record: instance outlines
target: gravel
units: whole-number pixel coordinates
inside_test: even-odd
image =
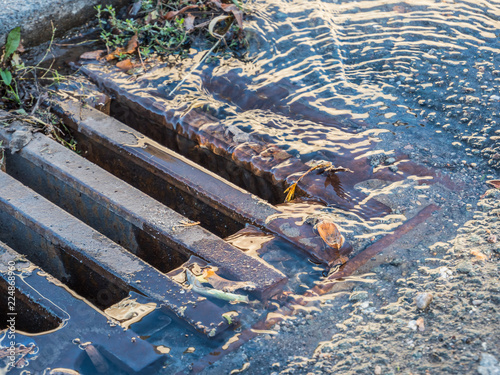
[[[252,364],[244,373],[251,374],[435,374],[499,374],[498,354],[500,350],[500,288],[498,281],[500,270],[499,252],[500,243],[487,241],[493,235],[500,236],[500,190],[488,190],[475,206],[472,219],[458,227],[456,236],[447,242],[438,241],[414,248],[404,262],[397,258],[390,259],[374,268],[376,274],[365,275],[363,281],[343,284],[348,290],[330,296],[317,305],[319,309],[315,316],[300,312],[291,320],[284,321],[273,328],[279,327],[279,334],[258,337],[205,370],[203,374],[229,373],[242,367],[245,360]],[[415,244],[423,242],[423,236],[415,239]],[[420,299],[426,303],[418,305]]]

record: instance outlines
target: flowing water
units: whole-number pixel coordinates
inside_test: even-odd
[[[334,161],[368,155],[381,130],[407,133],[413,137],[412,143],[439,150],[443,142],[450,145],[457,140],[465,140],[470,146],[465,157],[480,153],[489,158],[498,153],[499,144],[495,117],[499,110],[498,84],[500,79],[498,34],[500,3],[493,1],[423,1],[417,2],[385,1],[266,1],[247,3],[254,12],[245,25],[250,48],[243,61],[230,59],[217,64],[206,64],[194,73],[178,93],[177,99],[183,101],[183,96],[204,98],[215,108],[225,108],[219,114],[226,128],[273,141],[304,161],[323,157]],[[172,82],[168,79],[159,88],[171,89]],[[402,150],[384,148],[385,155]],[[490,163],[498,166],[498,155]],[[449,134],[439,135],[443,129]]]
[[[444,208],[438,221],[443,229],[436,237],[429,236],[430,241],[448,241],[454,234],[455,228],[466,219],[465,205],[478,197],[480,182],[495,176],[500,165],[500,131],[495,118],[500,111],[500,91],[499,31],[500,1],[396,1],[257,0],[245,5],[254,11],[245,24],[249,48],[241,59],[230,58],[203,64],[190,75],[174,96],[170,92],[186,74],[190,67],[160,69],[143,78],[154,88],[149,92],[174,101],[172,106],[185,110],[194,102],[205,104],[204,110],[209,111],[239,143],[261,140],[277,145],[305,163],[322,160],[353,169],[357,177],[339,177],[348,196],[356,195],[355,190],[375,197],[392,209],[371,222],[356,215],[356,210],[332,207],[311,209],[309,205],[295,205],[290,215],[305,223],[313,212],[325,212],[344,228],[344,233],[357,253],[383,235],[387,234],[428,203],[436,202]],[[294,292],[301,293],[321,278],[321,270],[310,264],[310,270],[286,267],[287,258],[280,245],[262,256],[291,277]],[[426,245],[425,238],[415,237],[412,247]],[[437,171],[447,176],[431,187]],[[379,171],[387,172],[382,179],[373,180]],[[204,54],[194,53],[195,60],[199,61]],[[367,201],[356,199],[358,207]],[[416,164],[426,167],[418,170]]]
[[[498,50],[499,2],[437,1],[408,2],[394,1],[305,1],[255,0],[244,5],[253,11],[244,24],[248,47],[239,58],[218,54],[195,67],[212,45],[205,40],[192,48],[189,59],[181,60],[172,58],[134,80],[113,68],[105,68],[122,90],[138,96],[162,101],[177,114],[181,127],[183,117],[191,110],[206,111],[214,121],[200,127],[201,131],[222,133],[233,142],[227,151],[234,156],[240,145],[273,144],[293,157],[276,164],[270,171],[276,175],[301,174],[305,169],[293,170],[293,160],[299,160],[303,166],[314,162],[325,161],[350,169],[355,173],[339,173],[316,188],[330,197],[330,207],[315,210],[329,215],[344,228],[356,252],[391,231],[430,202],[459,209],[463,207],[486,178],[494,178],[500,159],[500,131],[495,121],[500,106]],[[305,222],[316,214],[306,209],[298,221]],[[457,198],[466,187],[470,194]]]
[[[500,2],[439,1],[410,2],[392,1],[302,1],[257,0],[244,5],[253,11],[247,18],[245,29],[248,47],[239,58],[218,54],[196,67],[213,43],[205,40],[191,49],[189,60],[172,59],[133,80],[110,68],[108,73],[119,85],[120,89],[138,96],[163,101],[176,115],[181,125],[185,115],[192,110],[206,112],[214,120],[199,128],[201,132],[218,133],[230,140],[228,154],[234,153],[242,147],[258,149],[259,144],[274,145],[287,152],[288,157],[272,166],[271,174],[284,176],[303,173],[312,162],[328,161],[339,167],[349,167],[354,173],[339,173],[316,190],[324,190],[329,204],[359,215],[362,219],[385,216],[391,211],[370,203],[381,198],[366,200],[381,193],[392,194],[400,181],[407,183],[420,179],[448,175],[444,180],[433,179],[452,188],[453,172],[479,179],[493,178],[496,168],[500,166],[500,137],[496,117],[500,110],[498,43],[497,32]],[[385,185],[371,184],[365,182],[374,179],[384,180]],[[388,204],[396,215],[407,210],[403,206],[400,210]],[[296,160],[301,162],[302,170],[293,170]]]
[[[166,64],[155,68],[135,81],[123,78],[123,73],[110,73],[120,80],[122,88],[138,95],[168,99],[170,107],[182,115],[194,108],[208,112],[236,143],[264,142],[278,146],[303,163],[322,160],[353,169],[354,173],[339,176],[340,182],[323,187],[340,198],[330,207],[304,202],[297,203],[284,212],[302,226],[318,214],[328,215],[342,227],[344,235],[358,253],[381,237],[389,233],[428,204],[437,203],[443,207],[438,220],[442,237],[414,238],[414,248],[430,241],[446,241],[453,237],[455,228],[471,215],[463,207],[477,200],[483,179],[494,178],[500,165],[500,132],[496,118],[500,110],[500,65],[499,56],[500,2],[455,0],[406,2],[386,0],[361,1],[293,0],[253,0],[244,5],[253,11],[244,22],[248,48],[241,56],[210,59],[187,75],[212,46],[206,43],[191,50],[190,59],[181,61],[172,59]],[[285,291],[301,294],[314,286],[328,272],[323,267],[305,262],[286,243],[257,232],[229,237],[230,242],[265,260],[285,273],[291,279]],[[169,352],[183,362],[172,367],[194,361],[215,348],[183,332],[166,318],[162,327],[154,327],[151,316],[144,319],[139,335],[154,343],[160,352]],[[390,209],[369,220],[358,214],[369,199],[365,197],[375,198]],[[185,82],[172,94],[172,90],[185,77]],[[354,204],[342,205],[351,196]],[[275,169],[288,167],[285,161]],[[193,346],[204,349],[184,351]],[[264,314],[259,309],[254,315]]]

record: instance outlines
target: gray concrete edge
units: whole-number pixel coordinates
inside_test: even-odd
[[[94,7],[99,4],[103,6],[110,4],[118,8],[128,5],[133,0],[51,0],[47,1],[41,0],[0,0],[0,46],[4,45],[8,34],[14,27],[21,26],[22,43],[26,47],[36,46],[51,39],[52,35],[52,24],[56,29],[56,36],[59,37],[69,30],[82,25],[91,20],[95,19],[96,13]]]

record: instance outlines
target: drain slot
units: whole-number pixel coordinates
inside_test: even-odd
[[[255,172],[250,164],[244,162],[236,163],[231,156],[231,152],[236,145],[225,136],[226,129],[222,128],[218,129],[216,137],[200,128],[208,124],[217,124],[219,120],[206,113],[195,108],[182,115],[166,105],[164,99],[153,96],[136,95],[122,86],[120,81],[105,73],[99,65],[88,64],[77,68],[100,87],[109,92],[115,100],[111,102],[110,110],[112,116],[163,145],[175,151],[246,190],[273,204],[282,203],[285,197],[283,181],[277,181],[271,170]],[[200,147],[200,144],[206,144],[208,148]],[[262,160],[263,165],[268,162]]]
[[[142,145],[141,140],[128,133],[127,129],[131,129],[115,120],[114,124],[111,118],[89,108],[82,108],[85,119],[92,125],[83,124],[73,117],[57,104],[54,109],[64,120],[66,124],[72,131],[73,137],[77,140],[82,156],[109,172],[194,222],[200,222],[200,225],[221,238],[231,235],[242,229],[246,222],[231,212],[226,212],[221,205],[215,206],[205,199],[193,193],[193,189],[181,175],[197,174],[197,167],[186,165],[177,161],[176,157],[150,143]],[[162,163],[175,164],[181,169],[176,176],[165,175],[162,170]],[[111,134],[103,137],[100,131]],[[101,123],[102,118],[106,119],[106,123]],[[139,164],[134,154],[139,156]],[[94,129],[92,124],[97,125]],[[133,147],[128,145],[138,145]]]
[[[250,256],[197,225],[185,226],[186,218],[167,207],[57,143],[37,133],[31,142],[18,154],[7,154],[6,158],[7,170],[14,174],[22,174],[21,170],[25,166],[29,167],[21,179],[41,190],[52,190],[47,194],[77,216],[81,217],[90,225],[101,223],[102,227],[94,228],[100,231],[114,231],[121,228],[140,228],[141,235],[147,239],[142,242],[145,248],[141,251],[148,252],[147,258],[155,263],[155,257],[161,258],[162,254],[147,248],[147,241],[151,242],[153,249],[161,249],[162,245],[178,254],[175,259],[179,262],[191,255],[196,255],[212,265],[219,268],[221,275],[237,281],[252,281],[256,286],[255,295],[264,298],[278,292],[286,277],[268,264]],[[102,210],[108,210],[109,214],[102,213],[107,220],[108,226],[104,226],[99,215]],[[166,263],[166,270],[170,270],[178,266],[178,262]],[[0,130],[0,136],[8,142],[8,132]],[[111,236],[120,236],[120,233],[111,233]],[[114,228],[113,220],[120,224]],[[47,179],[42,173],[52,176]],[[8,166],[12,159],[14,165]],[[82,202],[86,202],[87,206],[83,207]],[[42,181],[34,182],[38,178]]]
[[[115,242],[124,247],[162,272],[168,272],[180,266],[187,261],[188,256],[168,246],[163,242],[158,241],[149,233],[109,208],[109,203],[104,200],[100,202],[70,183],[70,179],[63,176],[54,176],[56,166],[45,163],[36,165],[19,154],[10,154],[6,154],[6,172],[18,180],[49,200],[89,225]]]
[[[182,287],[160,272],[107,238],[26,187],[2,171],[0,177],[0,184],[3,188],[0,192],[0,239],[57,278],[100,308],[106,308],[123,299],[131,291],[136,291],[156,300],[168,309],[176,317],[188,323],[199,331],[214,336],[225,330],[229,325],[222,316],[225,311],[207,300],[198,301],[198,295]]]
[[[54,316],[41,306],[30,299],[30,297],[16,289],[15,294],[15,330],[33,334],[49,331],[58,328],[62,322],[59,318]],[[5,273],[0,274],[0,292],[6,301],[7,299],[9,285]],[[2,324],[6,324],[6,322],[9,318],[8,304],[1,303],[0,306],[0,313],[5,318]],[[4,245],[0,243],[0,253]],[[4,329],[8,326],[2,325],[0,329]]]
[[[15,312],[15,345],[20,349],[20,345],[32,347],[36,357],[28,356],[30,372],[41,374],[49,367],[73,368],[77,373],[95,373],[94,365],[86,366],[82,364],[82,352],[71,339],[78,339],[81,343],[90,342],[108,361],[109,373],[146,373],[145,368],[152,372],[163,363],[166,358],[155,353],[152,345],[142,340],[133,340],[135,332],[124,331],[122,327],[109,324],[109,318],[87,303],[61,283],[27,260],[7,245],[0,243],[0,291],[8,278],[7,264],[14,268],[16,295]],[[21,350],[16,356],[15,362],[21,359],[24,354]],[[7,319],[12,311],[9,307],[5,312]],[[0,312],[4,312],[3,303],[0,307]],[[132,352],[141,354],[131,356]]]
[[[24,255],[31,261],[38,265],[72,289],[99,307],[104,309],[119,301],[127,296],[130,288],[109,275],[105,277],[98,271],[88,266],[87,262],[83,262],[72,254],[73,250],[68,244],[60,243],[56,238],[50,239],[44,237],[43,232],[47,229],[37,223],[29,223],[22,220],[17,220],[16,208],[6,205],[4,200],[0,200],[0,240]],[[29,226],[36,226],[38,230],[34,230]],[[29,220],[28,216],[23,218]]]
[[[175,211],[195,222],[200,222],[200,225],[221,238],[231,235],[243,228],[242,224],[212,208],[192,195],[180,189],[151,170],[141,168],[134,164],[125,162],[123,156],[116,152],[116,148],[110,148],[104,147],[93,138],[81,133],[74,132],[74,137],[77,141],[84,157],[138,189],[144,192]],[[159,155],[153,147],[145,147],[144,153],[152,152],[148,156],[161,159],[164,155]],[[187,169],[186,173],[191,172]]]

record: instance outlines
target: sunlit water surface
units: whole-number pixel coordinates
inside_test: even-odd
[[[177,70],[170,66],[155,69],[135,81],[124,84],[129,91],[163,98],[181,113],[193,107],[209,111],[239,143],[258,141],[275,144],[305,163],[316,160],[327,160],[337,165],[352,166],[354,161],[363,161],[372,169],[359,172],[359,181],[368,180],[377,167],[386,163],[390,157],[417,152],[416,161],[431,169],[452,166],[452,171],[474,162],[484,175],[497,173],[491,168],[500,165],[500,136],[496,118],[500,110],[499,25],[500,1],[430,1],[406,2],[396,1],[256,0],[244,4],[253,11],[244,24],[249,47],[240,59],[232,57],[208,60],[188,75],[194,64],[202,58],[211,45],[201,52],[193,49],[192,60],[176,61]],[[345,235],[358,252],[376,239],[391,232],[409,217],[407,213],[434,200],[456,203],[444,188],[436,188],[431,194],[420,180],[428,177],[406,173],[391,181],[368,183],[356,188],[366,195],[398,195],[400,200],[392,198],[383,202],[393,210],[382,219],[369,221],[351,212],[339,208],[298,204],[288,214],[302,224],[320,210],[342,226]],[[327,270],[306,260],[286,244],[272,239],[265,252],[259,253],[260,243],[269,240],[264,234],[229,239],[237,247],[250,240],[249,253],[254,253],[285,273],[290,279],[286,291],[300,294],[314,286]],[[154,328],[148,317],[144,319],[142,335],[178,359],[172,367],[183,367],[186,361],[195,361],[216,348],[183,333],[181,328]],[[184,77],[186,81],[171,95],[172,91]],[[184,351],[191,346],[199,348],[196,352]],[[182,337],[182,342],[173,342],[175,337]],[[257,310],[254,319],[265,310]],[[393,174],[402,172],[394,167]],[[167,349],[165,341],[171,342]]]
[[[325,158],[335,161],[347,155],[352,158],[365,154],[377,137],[380,129],[400,132],[407,131],[417,142],[439,150],[431,136],[440,144],[444,141],[451,146],[455,136],[468,142],[471,147],[468,154],[481,153],[488,157],[498,152],[497,117],[500,99],[498,85],[500,79],[498,34],[500,3],[493,1],[330,1],[310,0],[278,1],[258,0],[246,5],[254,11],[245,24],[250,48],[243,60],[227,59],[219,63],[206,64],[197,69],[177,93],[176,101],[207,100],[229,130],[236,128],[253,137],[271,140],[304,161]],[[184,72],[177,77],[171,76],[160,84],[167,94]],[[443,138],[436,134],[443,129],[451,133]],[[393,151],[385,145],[387,154]]]

